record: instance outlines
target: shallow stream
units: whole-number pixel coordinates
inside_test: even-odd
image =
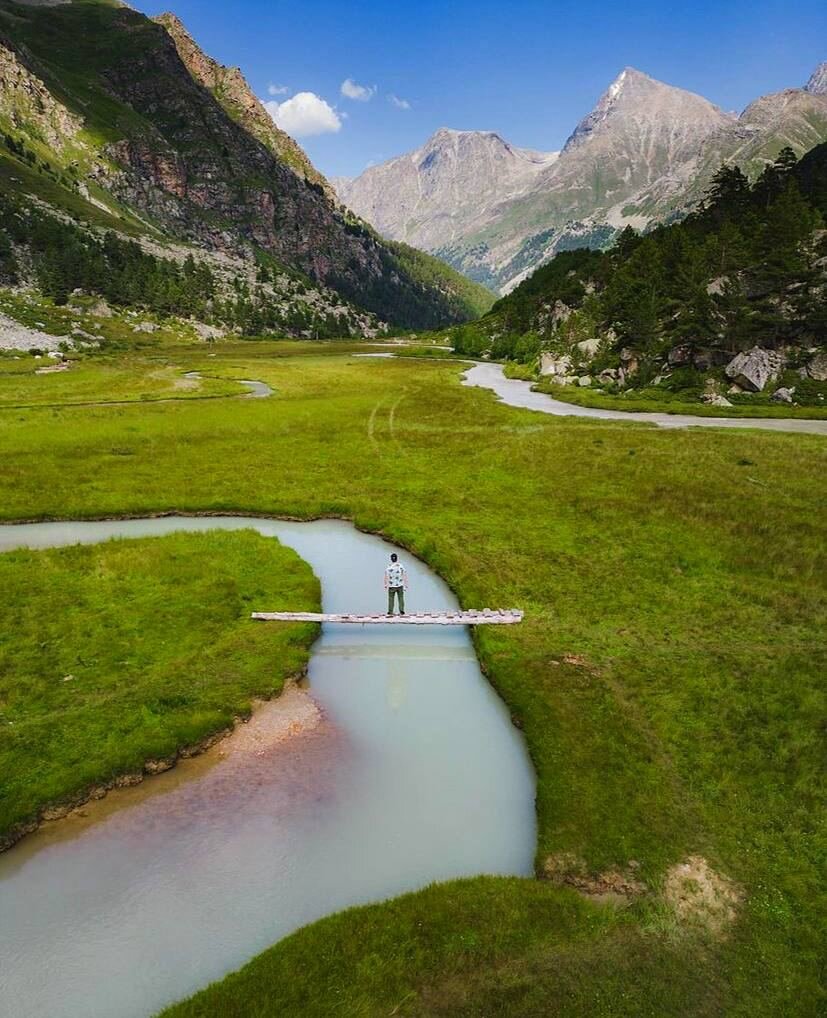
[[[366,627],[325,625],[312,653],[307,689],[322,714],[320,723],[281,741],[267,740],[267,704],[261,714],[263,737],[257,742],[255,720],[211,750],[133,788],[114,792],[63,820],[48,824],[0,857],[0,1012],[16,1018],[128,1018],[146,1016],[218,978],[303,924],[347,906],[387,898],[438,880],[480,873],[530,875],[535,845],[534,778],[522,738],[512,725],[507,710],[482,675],[465,627]],[[255,518],[211,517],[0,526],[0,551],[24,545],[35,548],[190,530],[253,528],[294,548],[321,579],[326,612],[382,610],[382,573],[392,546],[341,521],[295,523]],[[409,610],[447,610],[459,607],[448,587],[423,564],[399,551],[410,575]]]

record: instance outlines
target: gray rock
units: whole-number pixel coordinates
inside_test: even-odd
[[[725,372],[730,379],[743,388],[755,392],[761,392],[770,381],[775,381],[784,365],[784,356],[776,351],[767,350],[756,346],[749,350],[738,354],[726,365]]]
[[[602,370],[598,376],[598,380],[600,383],[605,385],[617,381],[618,377],[618,370],[614,368],[609,368]]]
[[[585,375],[578,378],[578,385],[581,387],[587,387],[591,386],[592,382],[592,377],[589,375]]]
[[[794,388],[780,387],[772,394],[771,399],[776,402],[792,403],[795,390]]]
[[[701,398],[706,405],[722,407],[730,407],[734,405],[724,396],[718,393],[710,392],[708,393],[704,393]]]
[[[807,367],[807,370],[810,377],[818,381],[827,381],[827,351],[823,351],[816,354],[812,359]]]
[[[576,344],[577,350],[585,357],[590,359],[594,357],[598,351],[601,345],[601,339],[598,337],[594,337],[580,342]]]
[[[691,358],[691,347],[687,345],[680,345],[673,348],[668,352],[667,361],[670,366],[683,366],[689,363]]]
[[[570,356],[566,354],[557,354],[550,352],[544,352],[541,354],[540,371],[541,376],[564,376],[570,373],[572,365],[572,361]]]

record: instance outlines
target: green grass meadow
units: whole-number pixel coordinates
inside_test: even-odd
[[[302,518],[341,515],[408,548],[445,577],[466,607],[523,607],[523,625],[475,633],[480,662],[526,737],[537,775],[538,873],[549,856],[571,852],[594,874],[635,860],[650,892],[625,909],[596,904],[546,881],[484,878],[441,885],[395,901],[330,917],[289,937],[229,979],[169,1013],[178,1016],[361,1015],[814,1016],[822,1013],[821,965],[825,940],[824,677],[827,672],[827,441],[817,436],[742,430],[684,429],[547,416],[504,406],[484,391],[460,386],[458,364],[420,359],[360,359],[344,348],[235,343],[187,350],[186,366],[219,379],[262,378],[277,394],[267,400],[205,400],[4,412],[0,417],[0,515],[8,520],[134,515],[161,511],[262,513]],[[744,889],[736,923],[719,937],[678,922],[659,894],[667,869],[695,853]],[[221,557],[228,576],[238,563]]]
[[[36,817],[45,805],[70,801],[122,774],[141,772],[146,760],[173,757],[176,751],[232,724],[233,718],[250,712],[251,698],[278,695],[286,679],[303,671],[316,626],[259,627],[249,622],[249,612],[262,603],[316,610],[319,602],[318,580],[294,552],[251,531],[228,533],[174,534],[160,538],[117,541],[36,551],[23,549],[0,554],[0,589],[4,591],[0,635],[0,836]]]

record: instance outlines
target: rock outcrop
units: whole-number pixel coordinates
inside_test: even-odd
[[[827,352],[823,351],[815,354],[807,366],[807,372],[810,377],[817,381],[827,381]]]
[[[59,153],[63,153],[72,145],[81,144],[78,137],[84,122],[53,96],[43,81],[24,64],[0,36],[0,115],[8,120],[13,127],[39,138]]]
[[[763,391],[769,382],[776,380],[784,365],[784,356],[776,351],[764,349],[756,346],[749,350],[738,354],[726,365],[725,371],[727,376],[744,390],[755,392]]]

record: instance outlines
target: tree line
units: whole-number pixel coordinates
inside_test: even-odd
[[[801,161],[786,147],[752,184],[738,166],[724,164],[715,175],[698,210],[681,221],[641,235],[627,226],[608,252],[581,250],[560,253],[496,305],[480,322],[456,329],[453,337],[460,352],[476,354],[488,349],[494,357],[530,362],[544,346],[569,345],[581,339],[601,337],[610,355],[632,347],[645,363],[656,364],[674,347],[683,346],[690,361],[720,363],[738,351],[756,345],[772,348],[790,344],[806,346],[827,345],[827,303],[825,299],[827,240],[821,231],[827,214],[827,143],[811,151]]]
[[[258,269],[256,283],[251,285],[245,277],[236,276],[227,292],[206,263],[195,260],[191,255],[181,262],[157,256],[142,249],[140,245],[110,230],[99,236],[38,209],[19,206],[6,196],[0,196],[0,281],[14,285],[33,275],[41,292],[63,306],[75,290],[100,296],[113,305],[147,310],[162,316],[188,317],[238,330],[245,337],[271,333],[294,335],[309,334],[316,338],[331,338],[359,332],[358,323],[348,315],[319,312],[300,299],[282,305],[263,287],[273,279],[274,271],[261,264]],[[307,291],[301,281],[293,282],[296,295]]]

